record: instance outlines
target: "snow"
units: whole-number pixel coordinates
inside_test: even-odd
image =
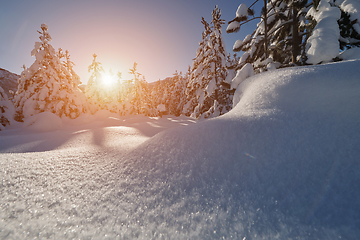
[[[166,111],[166,106],[164,104],[160,104],[157,106],[157,110],[160,112]]]
[[[340,19],[341,13],[340,9],[336,7],[331,7],[329,3],[325,0],[321,0],[318,7],[317,11],[312,7],[307,14],[307,16],[311,16],[316,20],[317,24],[308,40],[307,39],[306,53],[308,58],[307,63],[312,64],[317,64],[321,62],[329,62],[339,54],[339,45],[340,31],[338,25],[337,20]]]
[[[351,60],[360,59],[360,48],[354,47],[356,48],[351,48],[346,50],[339,54],[339,58],[343,60]]]
[[[205,91],[210,97],[215,91],[216,87],[217,87],[215,78],[213,78],[209,83],[205,89]]]
[[[243,17],[247,17],[248,15],[248,9],[246,5],[247,4],[241,3],[243,4],[240,4],[236,12],[236,17],[243,18]]]
[[[58,130],[62,128],[63,127],[62,120],[56,115],[50,112],[41,112],[43,113],[36,114],[32,116],[25,119],[24,123],[24,127],[36,131],[45,131],[43,132]]]
[[[196,123],[192,118],[165,116],[161,118],[150,118],[142,116],[120,117],[111,116],[81,125],[72,125],[73,120],[64,121],[62,130],[43,132],[34,132],[22,127],[22,123],[0,132],[0,209],[0,239],[19,239],[45,238],[56,239],[263,239],[357,239],[360,233],[360,194],[359,187],[360,124],[360,101],[359,60],[321,65],[281,69],[255,75],[244,80],[237,88],[242,90],[242,96],[235,108],[225,115]]]
[[[48,29],[48,26],[44,23],[42,24],[41,25],[41,29],[45,31],[49,30]]]
[[[250,53],[248,52],[244,52],[242,56],[240,58],[238,62],[240,64],[241,64],[245,63],[248,58],[250,57]]]
[[[241,69],[237,71],[237,73],[235,77],[232,81],[231,84],[231,89],[236,89],[241,82],[247,78],[252,76],[255,74],[252,66],[250,63],[246,63]],[[243,54],[246,55],[246,53]]]
[[[233,51],[239,51],[241,48],[243,44],[243,41],[242,40],[238,40],[234,43],[233,47]]]
[[[234,21],[230,23],[227,27],[226,31],[227,33],[238,32],[240,29],[240,23],[236,21]]]
[[[350,15],[350,20],[353,22],[358,22],[353,25],[355,29],[359,34],[360,32],[360,27],[358,23],[360,19],[360,11],[359,13],[360,6],[360,2],[356,0],[337,0],[336,3],[336,4],[341,6],[339,7],[346,13]]]

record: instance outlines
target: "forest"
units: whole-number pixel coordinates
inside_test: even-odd
[[[136,61],[129,71],[133,79],[122,79],[122,73],[105,72],[101,63],[97,61],[97,55],[93,54],[93,60],[88,69],[91,74],[86,86],[81,89],[81,80],[73,69],[74,64],[70,58],[70,53],[61,49],[56,50],[50,43],[52,39],[47,24],[42,24],[38,32],[40,41],[35,43],[31,55],[35,57],[34,63],[29,67],[24,66],[18,82],[17,92],[6,93],[0,88],[1,129],[8,125],[13,121],[21,121],[40,112],[50,112],[58,116],[74,119],[85,113],[95,114],[98,110],[107,110],[120,116],[142,114],[149,116],[160,116],[166,114],[178,116],[183,115],[199,119],[217,117],[230,111],[240,99],[233,99],[237,88],[244,79],[259,73],[276,69],[297,66],[312,65],[343,60],[356,53],[360,44],[360,34],[359,15],[356,10],[358,6],[357,1],[299,1],[265,0],[260,14],[256,15],[253,6],[258,0],[248,7],[244,4],[240,4],[233,19],[226,23],[221,17],[221,10],[215,5],[210,23],[203,17],[201,22],[204,28],[195,56],[186,73],[175,71],[172,77],[153,83],[147,83],[145,76],[138,72]],[[228,54],[225,49],[222,27],[227,24],[226,33],[238,32],[241,26],[251,21],[258,21],[256,29],[242,40],[237,40],[233,47],[233,52],[240,52],[241,56]]]

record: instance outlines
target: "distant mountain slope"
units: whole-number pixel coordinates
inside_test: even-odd
[[[4,90],[6,94],[10,97],[9,90],[11,90],[15,92],[17,89],[17,85],[18,85],[17,81],[20,76],[14,73],[12,73],[4,69],[0,68],[0,85]]]

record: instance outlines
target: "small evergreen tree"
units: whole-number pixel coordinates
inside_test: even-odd
[[[151,98],[154,106],[157,108],[158,105],[163,104],[164,104],[163,98],[162,81],[159,79],[154,85],[151,90]]]
[[[129,73],[133,75],[133,81],[134,85],[133,89],[131,93],[130,102],[132,106],[130,107],[132,108],[131,111],[132,114],[140,114],[142,106],[141,95],[141,90],[140,78],[141,74],[137,72],[137,64],[135,61],[133,66],[134,67],[129,70]]]
[[[101,109],[104,109],[105,103],[104,99],[105,97],[102,84],[102,77],[101,73],[105,72],[104,71],[104,70],[101,63],[96,60],[97,56],[94,52],[93,56],[93,60],[91,64],[88,68],[88,72],[91,72],[91,75],[89,79],[85,90],[85,94],[89,101],[91,105],[91,112],[93,113]]]
[[[168,103],[168,113],[176,116],[180,116],[182,112],[183,107],[185,103],[186,96],[185,94],[186,84],[186,80],[184,76],[183,76],[181,72],[180,73],[176,71],[173,76],[169,80],[169,85],[168,90],[169,88],[169,93],[165,102]]]
[[[141,80],[140,78],[141,92],[141,98],[142,104],[141,111],[140,113],[145,115],[148,116],[154,117],[157,116],[157,112],[156,107],[152,99],[151,94],[149,89],[149,85],[146,81],[144,77],[142,76]]]
[[[131,109],[130,112],[132,114],[140,114],[151,115],[149,116],[155,115],[155,111],[154,107],[151,103],[151,98],[149,93],[148,95],[148,85],[145,79],[137,70],[137,63],[135,62],[133,66],[128,72],[134,76],[133,81],[134,84],[132,90],[130,98]]]
[[[84,95],[77,86],[78,80],[74,78],[72,74],[64,67],[54,49],[49,42],[52,40],[46,24],[41,24],[41,31],[37,31],[40,35],[40,42],[36,42],[34,48],[30,54],[36,58],[34,63],[28,68],[24,69],[19,80],[18,89],[14,97],[14,103],[16,111],[16,120],[22,121],[25,118],[41,112],[49,111],[59,116],[66,116],[72,118],[76,118],[82,113],[86,112],[86,104]]]

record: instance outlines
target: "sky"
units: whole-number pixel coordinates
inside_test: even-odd
[[[192,63],[203,29],[201,22],[202,16],[210,23],[212,19],[211,12],[217,4],[222,12],[222,18],[227,22],[233,19],[237,8],[240,3],[252,3],[247,0],[240,1],[230,0],[179,0],[105,0],[101,1],[81,0],[64,0],[60,1],[44,0],[21,1],[17,0],[6,0],[1,2],[0,15],[0,67],[20,75],[24,63],[28,67],[36,60],[30,54],[35,42],[39,41],[37,30],[40,30],[41,23],[46,23],[49,27],[49,32],[53,39],[51,43],[55,49],[61,48],[69,51],[71,60],[75,63],[74,70],[85,84],[89,78],[88,67],[92,61],[94,52],[98,55],[97,60],[101,62],[105,71],[122,72],[123,79],[130,79],[129,69],[133,67],[134,62],[138,62],[138,72],[142,74],[149,83],[171,76],[177,71],[185,72]],[[227,34],[225,31],[227,24],[223,25],[223,36],[228,53],[232,53],[232,46],[237,39],[242,39],[253,30],[257,21],[247,24],[237,33]]]

